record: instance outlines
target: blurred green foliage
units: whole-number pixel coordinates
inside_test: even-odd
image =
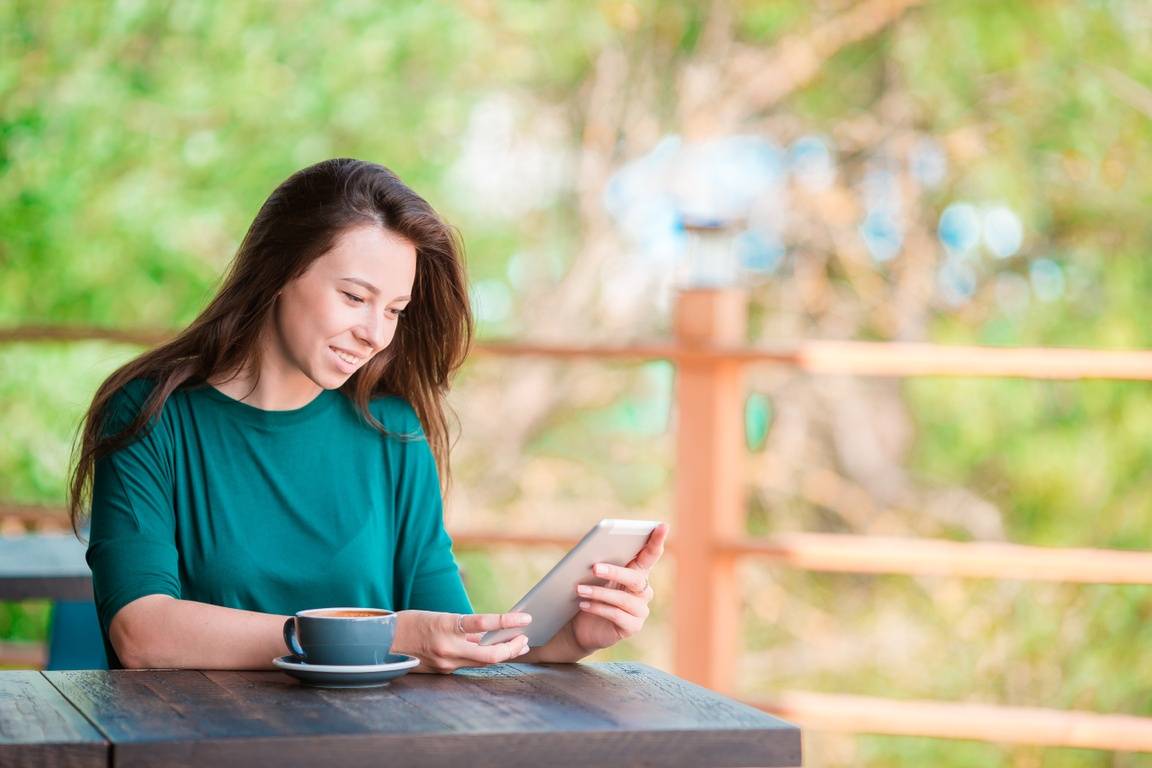
[[[681,62],[695,50],[708,19],[710,4],[506,0],[474,3],[330,2],[15,2],[0,3],[0,325],[63,324],[169,328],[189,322],[205,303],[256,210],[275,184],[304,165],[332,156],[359,156],[387,163],[462,229],[474,277],[502,277],[511,252],[526,247],[568,259],[576,246],[573,199],[515,222],[478,216],[454,194],[449,171],[475,103],[491,91],[521,91],[566,108],[579,126],[578,92],[605,45]],[[1069,292],[1057,303],[1032,302],[1023,312],[941,313],[932,326],[937,342],[1148,348],[1152,179],[1152,16],[1138,0],[996,4],[943,0],[914,11],[895,28],[841,52],[786,107],[814,129],[873,106],[895,69],[932,132],[976,130],[987,150],[954,171],[948,196],[1008,200],[1027,220],[1030,254],[1051,256],[1067,268]],[[1147,588],[1050,585],[769,572],[762,584],[819,611],[749,619],[748,652],[836,633],[844,643],[857,631],[922,642],[922,658],[893,659],[880,648],[863,648],[840,667],[753,670],[746,685],[1073,708],[1152,715],[1152,698],[1138,669],[1152,638],[1152,592]],[[1004,509],[1009,539],[1023,543],[1148,549],[1152,543],[1152,401],[1147,383],[1065,383],[920,379],[904,386],[919,429],[911,464],[924,479],[969,486]],[[0,346],[0,501],[61,504],[72,432],[98,382],[136,350],[101,344]],[[641,370],[637,395],[603,409],[561,414],[537,437],[530,450],[582,460],[629,504],[653,498],[671,479],[657,464],[638,471],[596,457],[605,441],[627,442],[639,451],[666,427],[669,370]],[[858,765],[1146,765],[1130,755],[860,736],[843,758]],[[461,554],[478,609],[501,610],[520,594],[555,554],[541,553],[508,582],[506,556]],[[732,3],[739,38],[764,46],[807,26],[818,13],[810,2]],[[43,639],[48,607],[33,603],[0,607],[0,639]],[[946,609],[961,621],[934,627],[931,616]],[[636,642],[612,650],[612,658],[643,653]],[[770,530],[772,512],[753,512],[753,524]],[[673,114],[653,116],[673,131]]]

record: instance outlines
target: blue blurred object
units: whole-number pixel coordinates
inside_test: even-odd
[[[1058,262],[1042,257],[1031,264],[1029,270],[1030,281],[1034,292],[1038,299],[1045,302],[1050,302],[1058,300],[1064,295],[1066,284],[1064,271]]]
[[[859,231],[867,249],[874,260],[880,263],[890,261],[899,254],[903,243],[903,234],[895,216],[884,212],[870,212],[860,226]]]
[[[811,191],[821,191],[830,187],[835,180],[836,170],[835,148],[830,141],[821,136],[809,135],[798,138],[790,147],[791,168],[798,182]]]
[[[861,193],[864,200],[866,210],[870,213],[884,213],[894,215],[900,215],[903,206],[899,186],[899,180],[891,162],[883,157],[876,157],[869,162],[861,184]]]
[[[756,392],[751,392],[745,402],[745,436],[748,449],[752,452],[762,452],[767,444],[767,436],[773,421],[773,410],[771,401],[766,395]]]
[[[761,137],[737,135],[684,145],[668,172],[669,189],[678,209],[684,216],[696,219],[717,218],[727,221],[746,218],[752,206],[766,197],[777,195],[783,187],[786,176],[784,154],[775,144]]]
[[[747,230],[738,236],[736,244],[741,266],[745,271],[755,275],[769,275],[775,272],[781,264],[785,255],[785,247],[776,233],[769,230]]]
[[[49,631],[47,670],[109,669],[95,607],[94,601],[55,601],[53,605]]]
[[[938,187],[946,180],[948,169],[948,161],[947,156],[939,142],[931,137],[924,137],[917,142],[912,151],[909,158],[909,164],[912,175],[927,189],[933,189]]]
[[[944,210],[940,217],[938,228],[938,236],[942,244],[950,251],[958,253],[966,252],[976,247],[980,241],[981,233],[980,218],[975,206],[969,203],[953,203]]]
[[[683,216],[680,222],[686,234],[684,267],[680,284],[695,287],[726,287],[738,284],[740,276],[740,256],[737,251],[737,223],[717,218],[693,217]]]
[[[949,255],[944,261],[937,274],[937,281],[939,289],[945,301],[953,307],[959,307],[969,302],[975,294],[978,286],[978,278],[973,257],[964,253]]]
[[[984,210],[982,233],[985,246],[998,258],[1007,258],[1018,253],[1023,243],[1023,225],[1018,215],[1009,207],[1005,205],[997,205]]]

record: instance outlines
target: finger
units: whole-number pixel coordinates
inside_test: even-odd
[[[620,608],[628,613],[641,618],[647,618],[649,611],[646,598],[623,590],[600,587],[582,585],[576,590],[583,600],[591,600],[603,602]]]
[[[665,523],[660,523],[650,535],[644,547],[631,564],[646,570],[653,568],[663,555],[670,527]]]
[[[523,627],[531,622],[531,615],[523,613],[508,613],[504,614],[477,614],[465,615],[461,624],[464,630],[465,635],[479,633],[501,629]]]
[[[643,626],[644,620],[619,608],[601,602],[587,601],[582,601],[579,606],[581,611],[602,617],[614,624],[619,632],[626,637],[637,633]]]
[[[488,664],[502,663],[525,653],[529,650],[528,638],[524,635],[518,635],[509,641],[489,646],[469,645],[459,651],[459,659],[467,661]]]
[[[594,573],[599,577],[613,581],[621,585],[633,593],[643,593],[648,583],[647,573],[639,568],[624,567],[603,563],[594,566]]]

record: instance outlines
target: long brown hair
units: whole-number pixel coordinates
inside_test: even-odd
[[[91,490],[97,460],[131,443],[178,388],[202,385],[215,378],[258,363],[260,333],[282,287],[305,272],[312,262],[332,248],[340,234],[353,227],[374,224],[403,237],[416,246],[417,266],[411,301],[390,345],[368,361],[341,387],[367,421],[383,433],[384,427],[368,413],[369,400],[376,395],[397,395],[408,401],[417,413],[446,485],[449,478],[449,439],[445,398],[452,373],[463,363],[471,342],[473,328],[460,237],[427,203],[384,166],[352,159],[330,159],[296,172],[276,188],[261,207],[244,238],[215,298],[182,333],[119,368],[99,387],[76,439],[69,503],[72,526],[77,536]],[[105,434],[106,406],[125,384],[140,377],[156,384],[134,421],[119,434]]]

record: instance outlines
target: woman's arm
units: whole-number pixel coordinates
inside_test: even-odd
[[[153,594],[134,600],[114,615],[110,629],[110,640],[124,668],[262,669],[275,669],[272,659],[289,653],[283,642],[283,626],[288,616],[241,610]],[[509,661],[524,653],[526,641],[522,634],[498,645],[483,647],[465,640],[464,632],[478,632],[525,625],[527,617],[515,614],[457,614],[420,611],[399,611],[393,652],[414,654],[423,662],[416,671],[448,673],[458,668]]]
[[[136,599],[117,612],[110,624],[110,640],[124,668],[266,669],[275,669],[271,659],[288,654],[283,639],[283,624],[289,617],[230,608],[154,594]]]

